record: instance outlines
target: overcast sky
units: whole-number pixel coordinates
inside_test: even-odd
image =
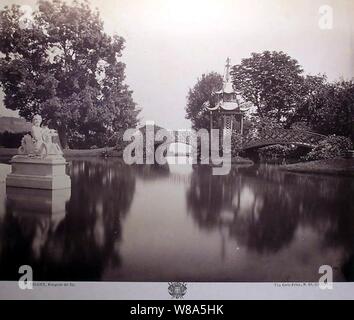
[[[189,121],[185,119],[186,96],[189,88],[193,86],[200,75],[210,71],[223,72],[226,57],[230,56],[233,64],[239,63],[241,59],[249,56],[251,52],[260,52],[264,50],[282,50],[298,60],[308,74],[326,73],[330,80],[337,80],[341,78],[350,79],[354,77],[354,0],[189,0],[91,0],[92,5],[99,8],[108,33],[116,32],[126,39],[126,47],[122,58],[126,64],[127,83],[134,92],[134,99],[142,109],[141,120],[152,120],[165,127],[175,129],[189,127]],[[333,28],[324,30],[319,27],[320,9],[324,5],[330,5],[333,9]],[[1,7],[14,3],[35,7],[36,0],[0,0]],[[1,105],[0,110],[1,114],[8,114]]]

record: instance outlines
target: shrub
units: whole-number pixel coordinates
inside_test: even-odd
[[[345,152],[352,148],[352,143],[350,139],[344,136],[330,135],[319,143],[319,144],[310,151],[307,155],[303,157],[303,160],[309,161],[313,160],[330,159],[342,156]]]
[[[1,133],[0,134],[0,146],[2,146],[6,148],[16,148],[20,147],[22,138],[28,132],[18,133],[13,133],[6,131]]]
[[[291,147],[277,144],[277,145],[266,146],[266,147],[261,148],[258,150],[259,156],[262,159],[275,159],[284,158],[288,156],[292,150],[292,148]]]

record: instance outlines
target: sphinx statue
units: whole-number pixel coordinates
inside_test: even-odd
[[[42,118],[40,115],[34,115],[32,122],[31,134],[27,134],[22,138],[21,145],[18,150],[18,154],[11,159],[11,173],[6,176],[6,187],[41,189],[51,190],[62,189],[67,189],[71,187],[71,182],[70,178],[66,173],[66,162],[59,144],[54,140],[59,138],[56,131],[45,126],[41,126]]]
[[[19,155],[26,155],[30,157],[38,157],[45,158],[48,156],[62,156],[63,153],[58,143],[54,142],[53,139],[54,137],[58,137],[57,131],[49,128],[45,126],[41,126],[42,121],[42,117],[39,115],[35,115],[32,121],[33,125],[31,129],[31,135],[27,134],[22,138],[21,145],[18,150]]]

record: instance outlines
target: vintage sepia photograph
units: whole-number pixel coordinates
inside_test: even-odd
[[[0,297],[6,297],[5,283],[14,285],[20,293],[37,283],[61,283],[67,286],[77,283],[162,283],[166,298],[187,299],[193,283],[262,284],[310,283],[320,290],[332,289],[334,283],[354,282],[354,0],[0,0]]]

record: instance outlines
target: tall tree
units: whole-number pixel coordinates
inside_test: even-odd
[[[206,102],[213,103],[213,92],[220,90],[222,88],[223,78],[221,75],[215,72],[212,72],[207,74],[203,74],[197,81],[193,88],[190,89],[187,96],[186,114],[186,118],[191,120],[193,129],[197,130],[202,128],[209,129],[209,116],[208,111],[204,108],[203,104]]]
[[[232,69],[233,82],[236,90],[245,100],[250,102],[257,108],[256,113],[259,117],[266,117],[271,118],[279,122],[284,122],[293,116],[300,99],[303,85],[302,69],[296,60],[283,52],[269,51],[265,51],[262,53],[252,53],[250,58],[243,59],[239,65],[235,65]]]
[[[354,140],[354,83],[351,81],[338,81],[340,82],[326,83],[321,86],[319,91],[309,100],[306,108],[308,122],[315,131],[328,135],[333,134],[350,137]]]
[[[354,132],[353,120],[354,112],[354,85],[353,81],[348,81],[328,82],[325,75],[308,76],[304,77],[304,83],[302,93],[302,100],[297,107],[293,118],[293,122],[305,124],[309,129],[326,135],[340,135],[348,137],[352,136]]]
[[[23,13],[18,5],[4,8],[0,13],[0,51],[2,55],[0,59],[0,84],[5,94],[5,106],[10,109],[19,111],[20,115],[29,120],[38,112],[42,115],[46,123],[57,129],[63,146],[86,147],[93,145],[104,145],[117,130],[136,126],[139,111],[132,98],[132,93],[124,82],[125,78],[125,65],[120,61],[125,39],[116,35],[110,36],[105,33],[98,11],[93,11],[88,2],[73,1],[71,5],[61,0],[46,1],[40,0],[37,9],[31,15],[27,23],[23,24]]]
[[[306,75],[304,78],[302,90],[301,95],[302,95],[302,99],[297,106],[295,114],[293,118],[294,122],[301,121],[308,122],[311,110],[311,105],[313,105],[318,97],[322,94],[327,84],[327,78],[325,74],[321,74],[313,76],[311,75]]]

